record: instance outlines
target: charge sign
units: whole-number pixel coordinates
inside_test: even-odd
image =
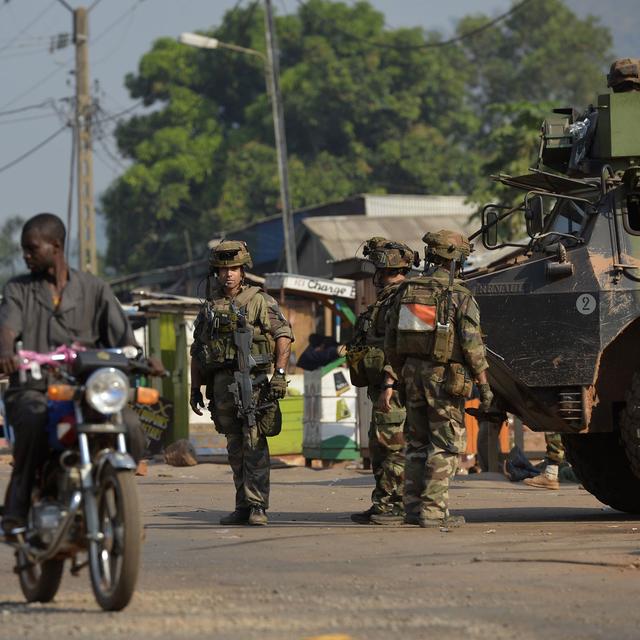
[[[582,294],[577,297],[576,306],[577,310],[583,315],[588,315],[592,314],[595,310],[597,306],[596,300],[594,296],[590,294]]]

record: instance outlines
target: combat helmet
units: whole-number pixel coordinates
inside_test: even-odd
[[[450,230],[443,229],[436,232],[427,232],[422,239],[427,246],[427,260],[436,257],[447,260],[455,260],[462,264],[469,255],[471,251],[471,246],[467,239],[461,234]]]
[[[419,262],[419,255],[404,243],[391,241],[381,237],[373,237],[366,241],[363,250],[363,254],[366,259],[373,263],[376,269],[410,269],[413,265],[418,266]]]
[[[640,59],[636,58],[623,58],[614,61],[607,76],[607,86],[611,88],[616,93],[631,91],[640,91]]]
[[[214,247],[211,251],[209,261],[209,265],[211,270],[217,269],[221,267],[243,266],[250,269],[253,265],[252,260],[247,245],[244,241],[228,240],[224,240]]]

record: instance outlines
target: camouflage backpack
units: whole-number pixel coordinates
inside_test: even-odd
[[[395,351],[400,356],[413,356],[445,363],[449,362],[453,352],[455,333],[455,325],[452,317],[446,318],[447,298],[449,286],[448,281],[426,276],[407,281],[403,288],[398,302]],[[449,325],[444,344],[436,340],[438,325],[442,326]],[[470,293],[459,281],[452,284],[452,292]]]

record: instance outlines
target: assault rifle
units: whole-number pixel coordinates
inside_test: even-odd
[[[253,340],[253,330],[247,321],[246,314],[232,305],[232,309],[237,316],[237,324],[234,333],[234,342],[236,349],[237,369],[234,373],[234,382],[227,387],[233,395],[238,412],[238,416],[243,418],[250,433],[255,432],[257,407],[254,397],[251,372],[256,365],[256,361],[251,352],[251,348]]]

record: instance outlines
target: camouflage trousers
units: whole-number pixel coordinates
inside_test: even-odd
[[[235,509],[245,510],[255,506],[267,509],[269,505],[270,477],[270,459],[267,438],[254,428],[251,432],[243,428],[244,421],[238,417],[234,397],[227,387],[234,382],[232,370],[222,370],[215,373],[212,379],[207,382],[207,397],[210,401],[209,408],[216,430],[226,436],[228,458],[233,474],[233,478],[236,491],[235,500]]]
[[[457,469],[458,455],[466,448],[466,432],[464,426],[464,414],[465,398],[452,396],[444,390],[446,366],[414,358],[408,358],[402,370],[402,375],[406,391],[407,422],[405,431],[406,449],[404,503],[407,516],[439,519],[449,515],[449,484]]]
[[[376,512],[402,512],[402,508],[404,477],[404,448],[405,444],[403,432],[406,414],[404,407],[400,403],[397,392],[393,393],[391,402],[392,408],[389,413],[384,413],[375,409],[380,391],[377,387],[368,387],[368,396],[374,404],[369,432],[369,451],[375,482],[375,487],[371,495],[372,504]]]
[[[565,451],[563,443],[562,444],[561,434],[557,433],[545,433],[546,453],[546,458],[551,464],[560,465],[565,461]]]

